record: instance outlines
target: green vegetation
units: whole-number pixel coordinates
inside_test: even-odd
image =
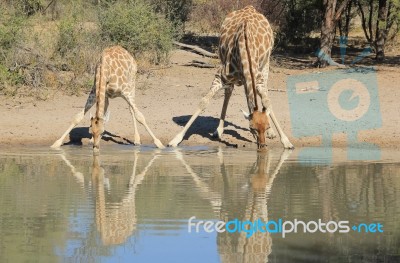
[[[60,91],[70,94],[78,94],[83,91],[88,91],[93,84],[94,70],[102,49],[107,46],[119,44],[129,50],[138,60],[142,65],[167,63],[173,39],[182,35],[182,27],[185,17],[173,6],[160,2],[149,3],[145,0],[107,0],[101,1],[69,0],[9,0],[0,2],[0,94],[6,95],[35,96],[43,100],[56,91]]]
[[[147,56],[151,62],[158,63],[167,61],[169,52],[172,48],[173,32],[172,25],[165,19],[157,15],[149,4],[141,1],[134,1],[130,3],[119,2],[112,5],[99,15],[101,34],[104,41],[119,44],[126,48],[136,56]]]
[[[322,26],[333,19],[326,15],[327,8],[319,0],[146,0],[5,0],[0,2],[0,94],[26,96],[35,96],[44,100],[57,90],[69,94],[77,94],[90,90],[93,84],[94,70],[100,54],[105,47],[118,44],[129,50],[138,59],[140,72],[144,72],[153,64],[163,64],[168,63],[169,54],[173,47],[173,40],[179,40],[182,36],[217,35],[224,17],[230,12],[248,5],[252,5],[267,17],[273,26],[276,36],[276,46],[286,51],[289,49],[301,52],[314,52],[319,46]],[[349,31],[356,32],[360,41],[373,47],[382,62],[385,57],[385,47],[395,43],[400,29],[400,0],[326,0],[326,3],[336,2],[336,13],[339,17],[323,35],[338,40],[338,35],[349,36]],[[325,48],[328,55],[334,42],[330,41]],[[206,44],[214,47],[216,43]],[[341,6],[345,7],[339,12]]]

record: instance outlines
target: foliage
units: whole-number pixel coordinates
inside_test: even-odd
[[[20,13],[21,13],[27,16],[31,16],[41,11],[45,8],[45,1],[43,0],[13,0],[15,1],[10,1],[12,6]]]
[[[25,19],[20,16],[16,16],[12,14],[8,14],[0,12],[0,50],[3,56],[4,56],[4,52],[12,48],[15,44],[17,40],[20,35],[21,30],[24,25]]]
[[[193,4],[193,0],[151,0],[150,2],[156,12],[162,14],[171,22],[177,36],[183,34],[185,22],[189,19],[189,15]]]
[[[69,52],[75,48],[78,44],[78,35],[80,30],[78,29],[76,25],[77,21],[73,19],[67,19],[69,18],[62,20],[59,25],[59,38],[56,45],[56,49],[59,54],[63,57]]]
[[[9,70],[13,62],[10,56],[12,49],[17,43],[21,35],[21,31],[25,21],[22,17],[18,16],[14,16],[13,14],[8,14],[3,11],[0,11],[0,91],[3,92],[6,90],[6,87],[17,85],[21,83],[21,76],[16,72]]]
[[[310,37],[310,34],[314,31],[320,29],[321,23],[321,1],[311,0],[291,0],[285,2],[287,3],[285,13],[286,22],[282,26],[280,30],[280,41],[283,46],[290,44],[299,45],[303,45],[305,40]]]
[[[167,61],[169,51],[172,49],[173,31],[172,24],[162,17],[157,15],[153,10],[151,6],[143,1],[128,2],[130,3],[119,2],[102,11],[99,16],[101,33],[104,40],[113,43],[121,45],[137,56],[149,56],[150,60],[156,63]]]
[[[197,31],[203,33],[215,33],[219,32],[221,26],[224,19],[227,14],[235,10],[239,9],[248,5],[252,5],[260,11],[261,4],[262,0],[244,0],[240,1],[234,0],[205,0],[203,1],[199,0],[194,2],[192,11],[190,14],[190,26],[192,30]]]

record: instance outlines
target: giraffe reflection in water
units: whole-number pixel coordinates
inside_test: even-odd
[[[240,221],[247,221],[254,222],[259,219],[265,222],[268,222],[268,200],[275,177],[279,172],[283,163],[291,154],[291,150],[284,150],[281,154],[273,170],[271,169],[272,157],[269,151],[257,153],[257,159],[250,171],[248,177],[250,188],[245,185],[235,182],[233,176],[229,174],[225,166],[224,157],[221,149],[218,153],[220,164],[223,183],[223,189],[216,191],[203,182],[199,176],[184,159],[182,154],[177,151],[176,155],[193,179],[201,195],[209,200],[214,212],[218,215],[219,219],[226,222],[236,219]],[[255,232],[251,237],[247,238],[245,232],[237,233],[230,233],[226,232],[218,233],[217,241],[218,251],[222,262],[268,262],[268,257],[272,251],[272,241],[270,233]]]
[[[137,220],[135,198],[138,187],[142,182],[148,170],[159,156],[158,151],[154,152],[152,158],[141,172],[137,175],[137,166],[139,154],[139,151],[135,151],[134,154],[133,170],[128,183],[128,188],[121,202],[116,203],[106,202],[106,189],[108,184],[106,179],[104,170],[101,166],[100,157],[99,155],[93,156],[92,170],[91,177],[92,188],[95,198],[95,214],[97,230],[100,234],[103,245],[113,245],[122,244],[135,232],[136,228]],[[84,178],[82,173],[78,172],[65,156],[65,154],[61,154],[62,158],[67,165],[71,168],[71,171],[77,181],[83,185],[84,183]]]
[[[263,222],[268,222],[268,210],[267,205],[269,196],[274,180],[282,165],[292,152],[285,149],[272,170],[274,159],[269,151],[257,153],[257,158],[253,165],[245,176],[246,182],[238,181],[230,174],[226,167],[223,153],[221,149],[217,152],[220,168],[220,178],[222,182],[221,187],[211,186],[198,175],[186,161],[179,149],[174,149],[175,157],[191,177],[201,198],[209,201],[216,216],[225,222],[235,219],[242,221],[248,220],[253,222],[260,218]],[[106,202],[107,181],[104,170],[101,166],[100,156],[93,156],[93,160],[91,177],[92,189],[95,196],[95,212],[96,226],[104,245],[123,244],[136,230],[137,217],[135,200],[138,187],[143,181],[149,169],[160,155],[160,152],[154,152],[150,160],[141,172],[137,174],[137,166],[140,153],[138,149],[134,154],[133,170],[128,183],[128,189],[120,202],[116,203]],[[272,246],[272,240],[269,233],[256,232],[248,239],[245,232],[237,233],[229,233],[218,233],[217,242],[218,249],[222,262],[267,262]],[[84,184],[84,176],[62,155],[64,162],[71,168],[71,172],[79,183]]]

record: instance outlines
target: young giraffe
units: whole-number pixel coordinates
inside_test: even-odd
[[[181,132],[177,134],[173,140],[168,144],[171,146],[176,146],[182,141],[185,134],[194,121],[198,116],[206,107],[213,96],[221,89],[225,88],[225,96],[220,119],[219,125],[214,135],[220,138],[223,133],[224,127],[224,121],[227,108],[234,86],[244,85],[247,102],[250,114],[243,112],[250,123],[250,130],[257,141],[258,149],[266,148],[265,139],[265,132],[270,139],[276,136],[269,124],[267,115],[269,115],[277,130],[284,148],[294,148],[281,128],[272,110],[268,94],[267,84],[269,68],[269,61],[273,45],[273,33],[268,21],[263,15],[259,13],[252,6],[248,6],[243,9],[230,13],[226,18],[222,25],[219,46],[219,56],[221,61],[221,65],[212,83],[209,93],[202,98],[198,108]],[[258,112],[257,97],[257,92],[261,97],[263,107],[262,112]]]
[[[136,120],[144,126],[158,148],[164,148],[163,144],[155,136],[148,126],[143,115],[138,109],[135,103],[135,81],[137,70],[137,65],[132,55],[126,50],[119,46],[114,46],[105,49],[102,54],[100,62],[96,68],[95,83],[89,95],[84,109],[75,116],[71,124],[64,134],[50,147],[55,148],[59,148],[62,144],[64,139],[75,126],[80,123],[87,112],[96,102],[96,114],[94,118],[91,118],[91,126],[93,138],[93,149],[94,153],[99,152],[99,147],[101,136],[104,131],[104,115],[107,110],[109,103],[109,98],[121,97],[129,104],[129,108],[134,122],[134,144],[140,144],[140,138],[137,127]]]

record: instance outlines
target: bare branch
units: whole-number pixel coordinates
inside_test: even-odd
[[[218,58],[218,55],[214,53],[209,52],[199,47],[194,45],[190,45],[182,43],[175,41],[173,43],[178,46],[190,49],[198,53],[199,53],[204,56],[212,58]]]

